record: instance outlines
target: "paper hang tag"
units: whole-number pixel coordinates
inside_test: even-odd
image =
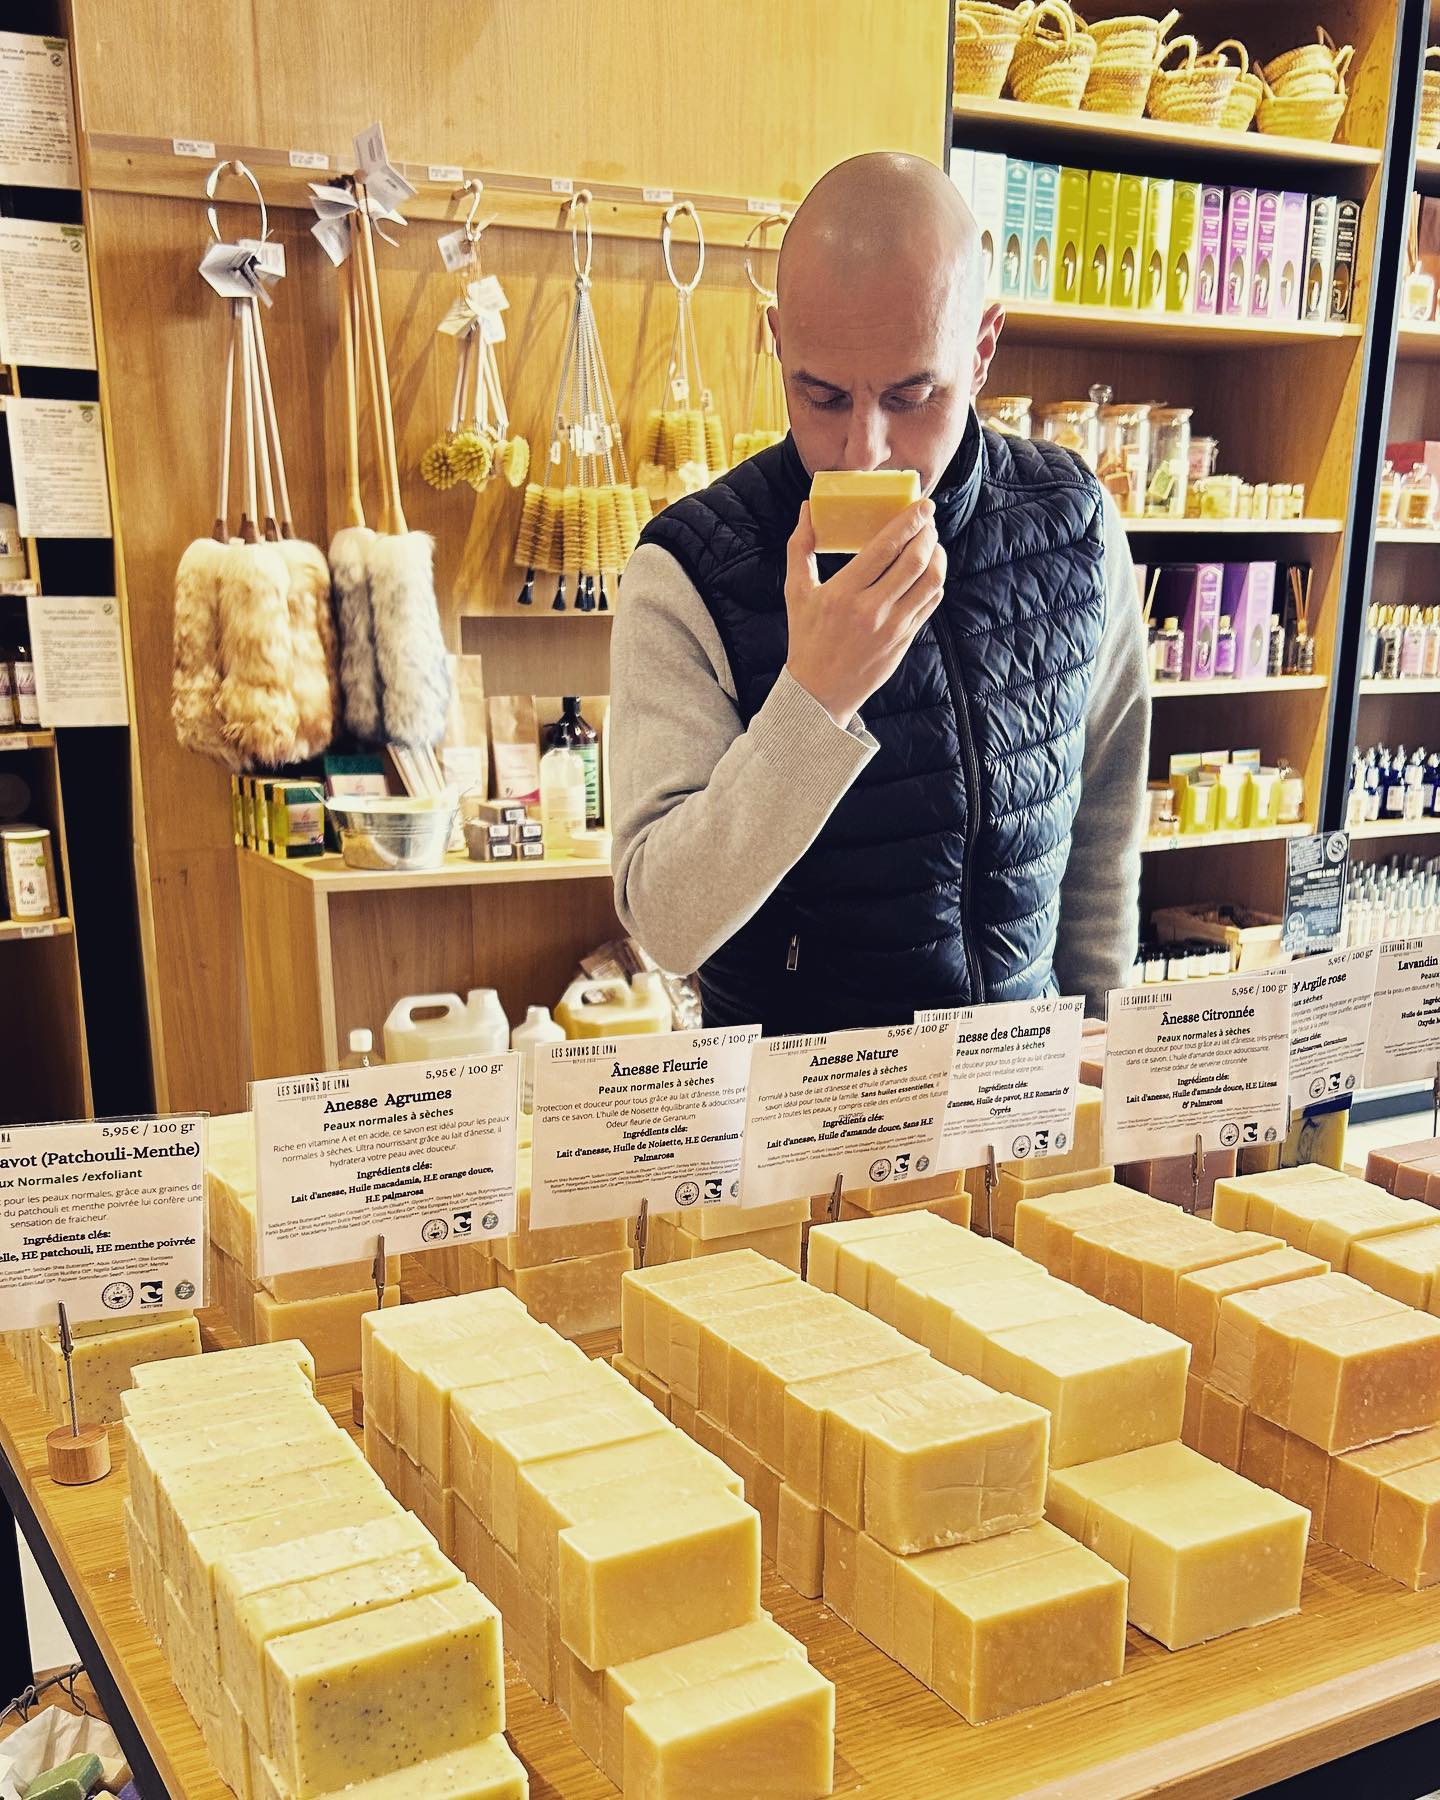
[[[277,239],[252,240],[240,238],[237,242],[238,247],[251,251],[256,257],[261,277],[267,280],[280,280],[286,275],[286,255],[284,243]]]
[[[334,266],[338,267],[348,259],[350,252],[350,235],[347,221],[342,217],[321,217],[311,228],[311,232]]]
[[[260,298],[268,307],[272,302],[261,278],[260,264],[253,250],[244,246],[221,244],[213,244],[199,263],[199,271],[203,279],[222,297],[237,299]]]
[[[437,246],[446,271],[457,273],[474,264],[476,251],[474,242],[463,227],[438,238]]]
[[[502,312],[508,309],[508,299],[498,278],[491,274],[467,284],[467,296],[477,315],[487,312]]]
[[[500,314],[495,312],[485,312],[479,316],[479,324],[483,342],[492,344],[504,341],[506,334],[503,320]]]
[[[457,338],[466,335],[476,324],[475,316],[464,297],[455,300],[437,326],[437,333]]]
[[[395,168],[388,157],[382,125],[378,121],[353,139],[357,162],[365,181],[367,191],[385,207],[394,208],[404,201],[415,197],[417,190]]]
[[[328,183],[308,183],[312,198],[312,206],[322,221],[343,216],[357,209],[355,198],[349,190]]]

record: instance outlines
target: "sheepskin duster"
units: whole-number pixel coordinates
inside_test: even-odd
[[[369,595],[374,637],[375,663],[383,695],[382,713],[387,741],[414,747],[437,745],[444,737],[449,712],[451,676],[434,587],[433,540],[427,533],[415,531],[397,535],[377,534],[369,547]]]
[[[285,760],[301,760],[321,754],[329,745],[336,730],[338,691],[335,636],[331,605],[330,569],[316,545],[297,538],[281,538],[278,547],[286,564],[291,652],[291,689],[297,712],[297,734],[293,754]]]
[[[293,756],[300,719],[292,686],[293,666],[289,604],[289,576],[285,560],[276,544],[232,542],[222,568],[219,593],[222,676],[216,704],[227,741],[243,760],[275,767]]]
[[[339,644],[339,677],[346,727],[360,742],[379,742],[383,735],[380,687],[376,664],[368,570],[370,546],[377,534],[366,526],[348,526],[336,532],[330,546],[330,574]]]
[[[243,759],[226,738],[217,705],[221,681],[219,603],[222,568],[231,548],[210,536],[192,541],[183,554],[176,573],[173,630],[172,718],[181,747],[222,762],[235,771],[243,766]]]

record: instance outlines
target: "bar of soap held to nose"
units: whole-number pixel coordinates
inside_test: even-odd
[[[810,512],[817,553],[852,554],[859,551],[889,522],[921,498],[921,483],[917,470],[878,470],[874,471],[818,471],[811,477]]]

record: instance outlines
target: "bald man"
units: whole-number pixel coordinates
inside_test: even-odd
[[[665,968],[699,973],[707,1025],[758,1023],[770,1034],[909,1022],[918,1009],[1079,992],[1099,1011],[1136,956],[1140,837],[1146,797],[1149,699],[1144,633],[1123,528],[1090,469],[1064,449],[982,429],[973,410],[1003,328],[1003,310],[985,304],[976,222],[943,172],[914,157],[875,153],[839,165],[819,181],[786,229],[771,320],[789,401],[791,435],[652,520],[624,575],[613,638],[611,731],[615,889],[620,919]],[[924,497],[852,558],[817,556],[806,497],[814,471],[918,469]]]

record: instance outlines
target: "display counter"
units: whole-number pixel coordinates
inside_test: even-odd
[[[766,1569],[762,1604],[808,1647],[811,1661],[837,1688],[835,1795],[868,1794],[892,1800],[1061,1800],[1112,1800],[1155,1794],[1227,1800],[1440,1717],[1440,1590],[1411,1594],[1327,1547],[1311,1544],[1300,1615],[1173,1655],[1132,1630],[1121,1681],[975,1729],[818,1602],[802,1599]],[[114,1472],[92,1487],[58,1487],[46,1475],[45,1436],[50,1424],[15,1362],[0,1351],[0,1487],[29,1541],[148,1800],[228,1800],[204,1743],[133,1603],[121,1518],[127,1483],[121,1434],[112,1430]],[[576,1747],[562,1713],[541,1701],[511,1667],[507,1685],[508,1737],[530,1771],[532,1797],[595,1800],[616,1791]],[[351,1382],[334,1378],[319,1384],[319,1394],[340,1422],[350,1423]],[[613,1346],[597,1341],[586,1346],[598,1355]]]

